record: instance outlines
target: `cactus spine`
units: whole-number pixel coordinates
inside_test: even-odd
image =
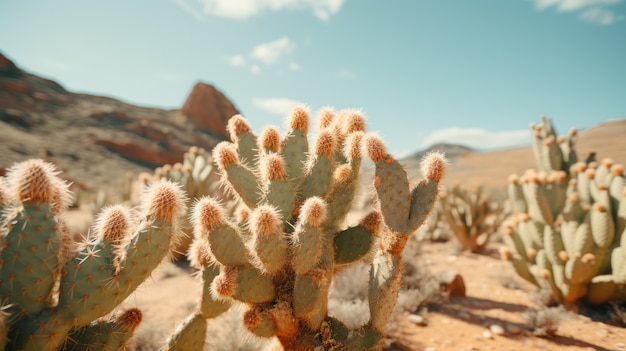
[[[94,235],[79,242],[59,219],[71,197],[67,184],[58,177],[53,165],[39,160],[29,160],[17,164],[10,168],[2,182],[6,182],[9,196],[3,204],[11,209],[2,225],[2,250],[0,254],[0,295],[7,303],[8,350],[56,350],[60,348],[74,349],[80,345],[92,345],[85,338],[95,330],[108,330],[118,338],[129,336],[141,319],[140,311],[129,311],[117,322],[89,325],[93,321],[107,315],[143,282],[170,251],[170,246],[177,240],[179,218],[184,208],[184,197],[180,189],[172,183],[164,181],[152,184],[144,196],[139,217],[133,218],[128,210],[121,206],[111,206],[101,213],[96,223]],[[115,343],[122,345],[125,339],[111,340],[94,340],[93,349],[108,349]]]
[[[433,154],[424,162],[426,179],[413,188],[409,186],[405,170],[387,152],[379,137],[365,133],[365,120],[357,111],[342,111],[336,114],[327,108],[320,113],[320,129],[310,151],[308,141],[309,115],[305,107],[296,107],[290,115],[287,133],[281,138],[274,127],[266,128],[259,137],[252,133],[246,120],[241,116],[235,116],[228,122],[232,142],[219,143],[212,152],[222,176],[225,187],[240,200],[240,208],[235,219],[227,216],[219,201],[206,196],[195,203],[193,210],[194,241],[190,253],[194,265],[203,271],[204,286],[201,309],[193,314],[170,338],[169,349],[181,349],[180,345],[201,344],[198,334],[187,330],[202,328],[199,316],[210,319],[227,310],[233,302],[246,305],[243,322],[249,331],[261,337],[276,336],[286,349],[310,350],[321,349],[345,349],[350,350],[381,349],[384,329],[395,306],[401,281],[402,269],[401,253],[409,237],[422,223],[430,212],[437,195],[439,181],[443,175],[445,164],[442,155]],[[369,296],[371,319],[357,330],[350,330],[340,321],[328,316],[328,294],[334,271],[366,257],[371,261]],[[374,184],[380,201],[380,210],[371,211],[357,226],[346,228],[344,224],[356,192],[363,150],[375,162],[376,172]]]
[[[510,249],[503,249],[503,256],[511,261],[519,275],[542,288],[551,290],[555,299],[559,302],[569,304],[582,300],[591,304],[601,304],[611,300],[621,301],[626,299],[626,249],[626,237],[623,233],[626,226],[626,200],[624,194],[624,169],[607,158],[601,162],[578,162],[574,147],[576,132],[573,128],[567,137],[557,137],[550,119],[543,118],[540,124],[531,126],[534,133],[533,148],[539,171],[529,170],[521,177],[511,176],[509,184],[509,196],[518,212],[516,217],[504,224],[504,229]]]

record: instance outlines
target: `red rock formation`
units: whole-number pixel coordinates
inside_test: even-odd
[[[239,113],[233,104],[218,90],[214,87],[208,84],[199,82],[193,88],[190,94],[186,100],[179,113],[189,119],[202,130],[209,133],[222,138],[228,138],[226,127],[228,119],[234,115]]]

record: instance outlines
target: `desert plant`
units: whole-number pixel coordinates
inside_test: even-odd
[[[227,217],[219,201],[210,197],[203,197],[193,207],[194,242],[190,251],[193,265],[201,269],[204,281],[201,308],[189,317],[169,339],[169,350],[200,349],[203,343],[206,319],[219,315],[236,303],[246,307],[242,322],[248,330],[260,337],[277,337],[285,349],[295,350],[381,349],[384,328],[395,306],[402,281],[402,252],[409,237],[427,217],[436,198],[446,161],[440,154],[432,154],[425,160],[423,170],[427,178],[411,189],[404,168],[386,151],[381,139],[371,134],[365,134],[365,119],[356,111],[342,111],[336,115],[327,108],[320,113],[320,127],[313,149],[309,151],[308,137],[309,117],[306,108],[298,107],[291,113],[286,134],[282,138],[275,127],[266,127],[258,138],[252,133],[246,120],[238,115],[230,119],[228,126],[232,142],[219,143],[212,152],[224,183],[242,204],[235,219]],[[364,325],[351,329],[339,320],[328,316],[328,295],[333,276],[338,268],[360,262],[364,257],[370,262],[368,301],[370,316]],[[374,182],[381,210],[372,210],[357,226],[345,228],[345,221],[356,192],[361,163],[362,146],[377,168]]]
[[[487,196],[479,186],[474,192],[464,188],[456,184],[440,194],[438,201],[438,217],[443,221],[455,236],[460,246],[461,250],[473,252],[480,252],[485,248],[489,241],[490,236],[498,231],[498,229],[506,215],[502,203],[494,201]]]
[[[62,222],[61,217],[71,199],[67,184],[60,179],[53,165],[39,160],[28,160],[14,165],[0,181],[3,185],[2,205],[7,215],[0,228],[0,294],[6,306],[3,310],[6,339],[0,339],[2,350],[50,350],[65,349],[114,350],[123,346],[141,320],[141,311],[130,309],[117,318],[100,319],[111,312],[145,280],[170,251],[170,247],[179,235],[178,223],[184,209],[184,196],[179,187],[170,182],[163,181],[152,184],[144,193],[141,210],[136,216],[121,205],[107,207],[99,215],[91,235],[81,240]]]
[[[510,198],[519,214],[503,226],[509,245],[502,250],[503,256],[511,261],[520,276],[542,288],[551,290],[554,297],[559,303],[572,304],[582,299],[591,304],[601,304],[608,301],[626,300],[626,235],[622,234],[626,226],[626,198],[624,194],[624,168],[607,158],[601,162],[578,162],[574,147],[576,131],[572,130],[567,137],[557,137],[550,119],[544,117],[540,124],[531,126],[534,133],[533,149],[539,170],[528,170],[522,177],[511,175],[508,189]]]

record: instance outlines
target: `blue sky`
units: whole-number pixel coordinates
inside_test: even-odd
[[[0,50],[24,69],[55,79],[70,90],[110,96],[141,105],[178,109],[197,80],[214,84],[231,99],[258,132],[266,124],[282,124],[291,104],[302,101],[314,112],[322,107],[361,108],[368,120],[370,130],[378,131],[394,154],[401,155],[440,142],[453,142],[484,149],[530,144],[529,123],[538,121],[541,113],[551,117],[562,134],[572,126],[583,129],[611,119],[626,118],[626,2],[622,0],[152,0],[120,0],[98,1],[70,0],[0,0]]]

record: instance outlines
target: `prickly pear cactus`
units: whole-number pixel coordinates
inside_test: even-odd
[[[431,154],[424,163],[425,180],[411,188],[405,170],[388,154],[380,138],[365,132],[365,120],[357,111],[320,112],[318,133],[310,150],[308,141],[309,117],[306,108],[296,107],[290,115],[287,132],[282,137],[275,127],[267,127],[257,137],[242,116],[235,116],[228,122],[232,141],[218,144],[212,152],[221,174],[224,186],[240,200],[240,206],[234,218],[229,217],[218,199],[203,197],[192,208],[194,239],[190,253],[193,265],[201,269],[204,283],[201,308],[189,317],[169,339],[169,350],[199,349],[204,342],[205,319],[218,316],[234,304],[245,305],[243,323],[249,331],[260,337],[277,337],[286,350],[376,350],[382,348],[383,332],[395,305],[401,284],[402,268],[401,253],[409,237],[427,217],[437,196],[438,183],[444,173],[445,161],[440,154]],[[334,272],[363,258],[371,262],[369,290],[370,320],[354,331],[328,315],[328,295]],[[356,226],[346,227],[347,217],[356,193],[363,154],[373,159],[376,170],[374,183],[380,203],[380,210],[372,210]]]
[[[518,214],[503,226],[509,245],[502,250],[503,257],[511,261],[520,276],[542,288],[551,290],[556,301],[566,304],[572,304],[582,300],[591,304],[600,304],[610,301],[626,301],[626,237],[623,233],[626,227],[626,199],[624,195],[624,168],[607,158],[601,162],[578,162],[574,147],[576,131],[572,130],[567,137],[557,137],[550,119],[543,118],[540,124],[531,126],[534,133],[533,147],[539,170],[528,170],[522,177],[510,176],[508,192]]]
[[[505,215],[504,207],[501,203],[491,200],[483,191],[480,187],[473,191],[463,188],[457,184],[448,189],[440,195],[437,205],[439,205],[437,213],[441,219],[455,236],[462,250],[473,252],[480,252],[485,248],[491,235],[497,232],[499,227],[504,219]]]
[[[116,345],[123,345],[141,319],[141,312],[131,309],[118,320],[92,323],[110,313],[145,280],[156,266],[169,254],[171,245],[177,240],[179,218],[184,210],[184,196],[178,186],[166,181],[154,183],[144,194],[141,212],[136,216],[121,205],[108,207],[98,216],[92,235],[79,241],[62,221],[60,215],[64,212],[71,197],[67,184],[58,177],[53,165],[39,160],[29,160],[17,164],[9,169],[5,179],[0,179],[7,189],[2,204],[8,210],[0,230],[1,235],[0,268],[0,295],[5,303],[6,350],[117,349]],[[106,339],[102,334],[106,331],[116,335],[114,339]]]

